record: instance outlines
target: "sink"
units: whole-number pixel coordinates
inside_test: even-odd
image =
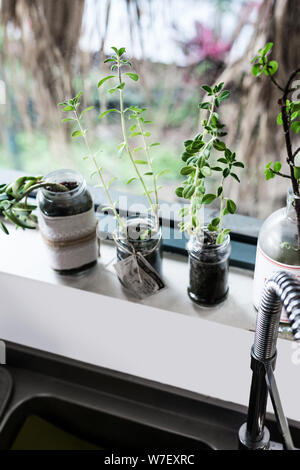
[[[125,449],[129,448],[144,449],[157,449],[172,448],[185,450],[189,449],[212,450],[211,446],[199,440],[158,428],[115,414],[109,413],[99,409],[92,408],[52,397],[40,396],[31,399],[18,406],[11,414],[0,432],[0,449],[32,450],[32,441],[39,432],[47,433],[52,441],[57,433],[57,442],[62,437],[65,442],[64,450],[115,449]],[[34,437],[29,440],[27,434],[25,441],[25,447],[22,443],[22,434],[25,435],[27,430]],[[55,447],[51,450],[60,450],[62,444],[58,442],[59,448]],[[49,445],[46,441],[44,449]]]
[[[245,407],[221,401],[114,371],[93,366],[10,343],[7,346],[7,364],[4,372],[11,376],[13,383],[8,400],[0,415],[0,449],[39,449],[44,447],[54,449],[137,449],[145,451],[167,450],[194,451],[220,449],[238,449],[237,433],[240,426],[245,420],[247,411]],[[292,434],[296,447],[300,447],[300,424],[295,422],[290,422]],[[268,424],[271,434],[272,440],[280,442],[280,436],[272,417],[268,416]],[[40,440],[41,435],[48,436],[44,443]]]

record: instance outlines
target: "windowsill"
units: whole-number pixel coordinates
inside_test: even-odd
[[[164,252],[163,267],[167,288],[160,292],[141,301],[136,299],[123,289],[117,278],[113,267],[115,254],[115,248],[113,242],[105,241],[101,243],[101,258],[97,266],[83,274],[75,276],[59,276],[49,267],[46,250],[38,231],[24,231],[11,228],[9,237],[1,236],[1,248],[0,271],[27,278],[50,283],[63,285],[99,294],[142,304],[180,314],[196,317],[231,326],[253,331],[255,327],[256,313],[252,303],[252,279],[253,273],[243,269],[231,268],[229,277],[230,289],[228,298],[221,304],[211,308],[203,308],[196,305],[187,297],[188,268],[187,257]]]
[[[255,323],[255,312],[251,302],[252,282],[252,273],[234,268],[230,270],[230,293],[228,299],[220,306],[210,309],[197,308],[187,297],[188,266],[186,257],[166,255],[164,261],[165,278],[168,284],[167,289],[139,303],[125,295],[114,273],[104,267],[114,257],[114,246],[108,243],[102,243],[102,261],[86,275],[70,278],[57,276],[48,266],[43,244],[38,231],[16,231],[12,228],[10,237],[1,236],[0,276],[1,298],[0,325],[0,335],[3,339],[84,362],[134,375],[223,400],[247,405],[250,385],[250,348],[253,341],[253,331]],[[296,363],[292,363],[293,343],[279,339],[277,377],[278,385],[284,398],[284,406],[288,417],[300,421],[297,387],[290,387],[295,377]]]

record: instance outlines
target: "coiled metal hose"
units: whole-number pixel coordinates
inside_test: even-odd
[[[267,281],[264,290],[261,300],[257,317],[255,338],[253,348],[253,352],[256,358],[261,361],[267,361],[274,357],[276,351],[276,347],[280,317],[282,306],[285,308],[295,340],[300,340],[300,282],[293,276],[285,272],[277,272]]]

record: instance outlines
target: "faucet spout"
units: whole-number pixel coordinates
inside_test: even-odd
[[[270,435],[268,430],[265,426],[266,407],[269,393],[271,397],[275,414],[283,439],[284,448],[290,449],[294,448],[280,400],[273,371],[275,367],[276,357],[276,347],[282,306],[285,308],[295,340],[300,341],[300,282],[293,276],[285,272],[277,272],[266,282],[257,316],[255,338],[251,353],[251,368],[253,372],[249,403],[247,422],[240,428],[239,435],[240,449],[262,450],[270,448]]]

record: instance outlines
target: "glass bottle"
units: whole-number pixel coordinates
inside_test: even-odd
[[[48,250],[51,267],[57,272],[61,274],[74,274],[79,273],[97,264],[98,250],[96,235],[96,217],[95,217],[93,200],[83,177],[78,173],[72,170],[63,170],[58,170],[48,174],[45,178],[45,182],[59,183],[65,185],[69,190],[65,192],[56,192],[46,187],[40,189],[38,193],[39,223],[40,230]]]
[[[227,235],[223,243],[219,245],[214,242],[210,243],[204,230],[204,235],[199,241],[195,236],[188,241],[187,247],[189,258],[189,281],[188,294],[191,299],[196,303],[203,306],[213,306],[225,300],[228,294],[229,288],[228,284],[229,264],[229,259],[231,251],[230,236]]]
[[[297,227],[297,220],[295,208],[295,201],[300,198],[294,195],[290,189],[287,196],[287,206],[276,211],[267,218],[263,224],[259,233],[255,268],[254,279],[254,305],[258,309],[260,299],[266,280],[270,278],[274,272],[282,270],[289,272],[300,278],[300,258],[299,239]],[[281,317],[282,322],[288,321],[284,310]]]
[[[128,217],[126,222],[127,234],[120,230],[117,235],[117,259],[120,261],[130,256],[134,251],[140,253],[157,272],[161,275],[162,273],[162,236],[161,229],[156,230],[153,218],[149,217]],[[146,236],[146,231],[149,234]]]

